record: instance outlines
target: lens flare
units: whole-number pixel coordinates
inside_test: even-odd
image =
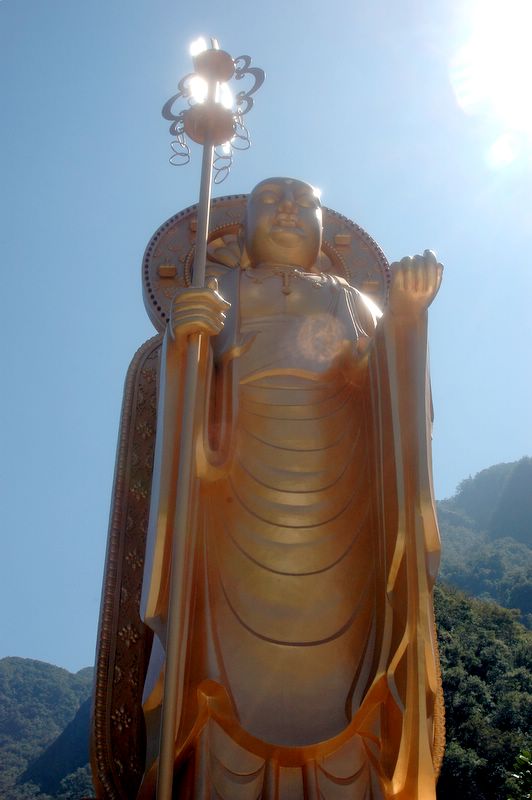
[[[227,83],[219,83],[216,88],[216,102],[220,103],[223,107],[227,109],[231,109],[233,105],[234,100],[233,95]]]
[[[199,103],[203,103],[207,96],[208,91],[208,87],[207,83],[205,79],[198,75],[193,75],[190,80],[189,85],[190,93],[195,102]]]
[[[487,155],[487,160],[490,165],[496,168],[506,166],[512,163],[516,160],[518,153],[518,149],[516,145],[515,139],[511,134],[505,133],[496,139],[489,149]]]
[[[207,49],[207,43],[204,37],[199,37],[191,43],[189,49],[190,54],[193,58],[201,53]]]
[[[469,37],[456,54],[451,64],[451,80],[458,104],[466,113],[484,118],[495,130],[498,135],[488,154],[488,161],[493,166],[501,166],[513,162],[525,148],[532,148],[532,94],[530,90],[530,81],[532,74],[532,49],[530,45],[530,32],[532,28],[532,3],[528,0],[478,0],[471,8]]]

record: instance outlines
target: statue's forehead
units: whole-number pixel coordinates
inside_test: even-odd
[[[292,186],[295,188],[300,188],[311,191],[313,194],[317,194],[315,188],[310,184],[304,181],[298,179],[283,177],[272,177],[262,181],[254,187],[249,196],[252,197],[259,191],[269,186],[275,187],[282,186]]]

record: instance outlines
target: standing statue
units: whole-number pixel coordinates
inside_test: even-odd
[[[427,309],[438,290],[443,269],[431,252],[392,265],[388,304],[384,311],[344,279],[319,272],[322,226],[320,200],[312,186],[297,180],[274,178],[261,182],[249,196],[239,269],[228,271],[204,289],[181,288],[175,296],[162,354],[154,474],[141,606],[143,619],[155,634],[144,694],[148,758],[140,797],[154,797],[167,631],[170,547],[172,538],[184,360],[188,335],[202,333],[200,397],[196,418],[196,473],[189,508],[196,534],[191,597],[183,589],[181,614],[189,620],[185,669],[179,683],[180,710],[175,745],[175,778],[180,798],[261,798],[374,798],[424,800],[435,797],[436,763],[442,754],[438,728],[439,677],[431,600],[440,552],[430,475],[430,398],[427,379],[426,340]]]
[[[177,584],[182,631],[175,742],[174,796],[184,800],[312,800],[435,800],[435,786],[443,751],[443,709],[432,600],[440,550],[431,477],[430,446],[432,415],[427,357],[427,309],[440,287],[442,268],[431,251],[389,266],[375,242],[353,223],[321,206],[314,187],[297,179],[274,178],[261,182],[250,195],[214,200],[206,289],[190,288],[196,209],[185,210],[160,227],[148,246],[143,267],[146,305],[159,332],[134,358],[126,384],[101,613],[93,720],[92,761],[97,796],[102,800],[154,800],[158,760],[168,624],[171,550],[179,545],[186,560],[185,582]],[[195,465],[189,500],[189,540],[175,543],[174,526],[183,398],[183,376],[188,337],[201,333],[198,398],[195,417]]]

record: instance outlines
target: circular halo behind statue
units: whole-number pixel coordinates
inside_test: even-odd
[[[197,225],[197,205],[193,205],[174,215],[159,227],[148,244],[143,258],[142,273],[144,302],[149,316],[158,331],[164,330],[168,317],[172,299],[179,287],[190,285]],[[360,227],[347,218],[323,206],[323,240],[318,266],[321,272],[333,274],[346,279],[352,285],[368,296],[382,309],[386,305],[390,273],[387,259],[375,241]],[[207,273],[216,276],[229,269],[245,266],[242,262],[241,234],[246,211],[247,195],[241,194],[213,199],[211,209],[211,230],[209,234]]]

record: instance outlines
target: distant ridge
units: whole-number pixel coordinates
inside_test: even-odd
[[[441,502],[441,507],[448,510],[453,510],[467,517],[478,529],[486,533],[491,539],[510,538],[532,547],[532,458],[526,456],[518,461],[498,464],[481,471],[473,477],[466,478],[460,483],[454,496]]]
[[[495,465],[465,480],[459,485],[456,495],[437,504],[442,542],[442,560],[439,580],[461,589],[474,596],[492,600],[507,608],[519,609],[520,621],[532,629],[532,458],[525,457],[516,462]]]

